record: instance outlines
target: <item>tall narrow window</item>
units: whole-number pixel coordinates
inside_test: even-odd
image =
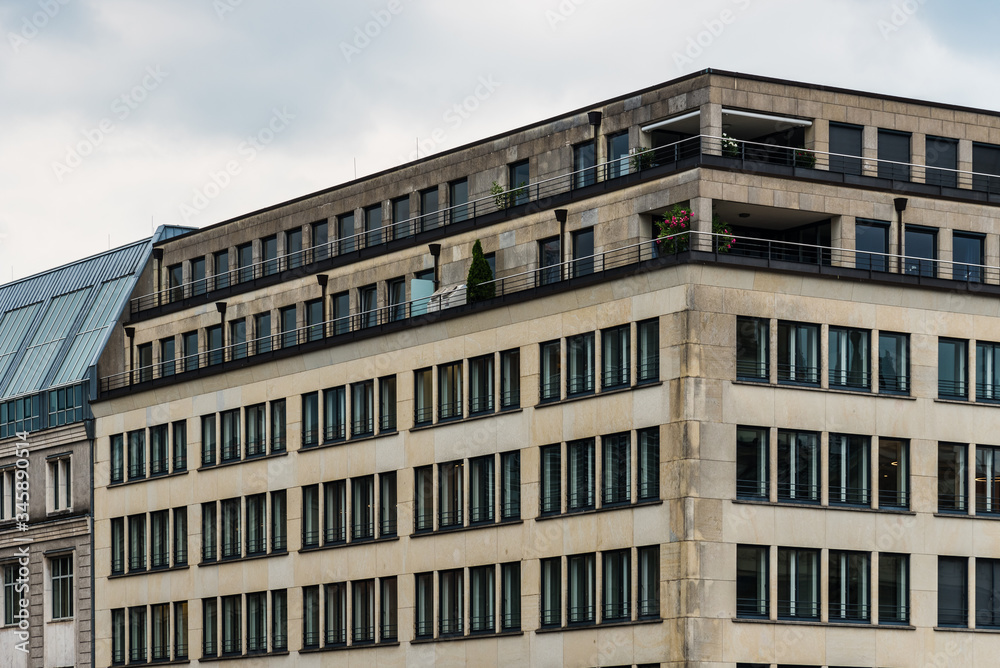
[[[362,286],[358,290],[358,323],[361,328],[375,327],[379,323],[378,299],[377,294],[377,285]]]
[[[643,618],[660,618],[660,549],[658,545],[642,547],[637,549],[638,563],[638,617]]]
[[[956,512],[963,513],[967,512],[967,494],[968,486],[967,475],[968,467],[967,458],[968,448],[967,444],[949,443],[940,443],[938,447],[938,512]],[[980,488],[979,453],[977,449],[977,493]]]
[[[439,478],[439,527],[444,528],[463,525],[462,509],[463,505],[463,472],[464,466],[462,460],[439,464],[438,474]]]
[[[638,383],[659,381],[659,323],[658,318],[637,323],[637,379]]]
[[[561,246],[559,237],[552,237],[554,238],[545,239],[538,242],[539,271],[538,276],[540,285],[547,285],[559,282],[562,278],[561,255]]]
[[[187,440],[186,421],[182,420],[173,423],[172,427],[173,445],[172,449],[173,453],[173,471],[176,472],[187,470]]]
[[[588,439],[567,443],[567,511],[576,511],[594,508],[594,490],[595,486],[594,473],[594,439]]]
[[[222,462],[239,460],[241,456],[240,439],[240,409],[221,412],[221,432]]]
[[[121,517],[111,519],[110,527],[111,531],[111,574],[116,575],[124,573],[125,565],[125,520]],[[13,616],[5,618],[4,624],[10,624],[15,623]],[[6,588],[8,581],[5,571],[5,596],[8,591]],[[11,591],[11,600],[13,601],[13,592]],[[13,615],[13,607],[11,607],[11,615]]]
[[[377,245],[383,243],[384,237],[382,228],[383,224],[382,208],[381,204],[373,205],[364,209],[366,238],[365,243],[366,247]]]
[[[221,503],[221,515],[220,519],[221,537],[221,555],[223,559],[240,557],[242,548],[240,535],[241,527],[241,498],[225,499]]]
[[[511,198],[510,203],[513,205],[520,205],[529,202],[529,188],[530,180],[529,163],[527,159],[519,162],[509,165],[508,174],[509,191],[511,192]]]
[[[215,252],[213,257],[214,263],[214,274],[215,278],[214,285],[214,289],[221,289],[229,286],[231,281],[229,274],[230,266],[228,250]]]
[[[271,316],[270,312],[267,312],[254,315],[255,338],[254,342],[255,350],[254,354],[260,354],[269,352],[273,349],[273,345],[271,335]]]
[[[878,129],[878,177],[882,178],[903,181],[910,181],[910,145],[911,137],[910,133]]]
[[[562,622],[562,603],[561,594],[562,590],[561,575],[561,557],[540,559],[540,626],[545,627],[559,627]]]
[[[125,612],[125,608],[111,610],[112,651],[112,665],[121,665],[125,664],[126,658],[126,633]],[[4,623],[13,623],[10,619]]]
[[[302,488],[302,546],[305,548],[319,546],[319,492],[318,485],[313,484]]]
[[[619,621],[628,620],[631,615],[630,595],[631,591],[631,580],[630,573],[631,559],[630,550],[618,550],[610,552],[606,552],[602,554],[603,570],[602,595],[603,607],[602,621]]]
[[[463,178],[449,183],[450,222],[459,222],[469,218],[468,195],[468,180]]]
[[[1000,514],[1000,447],[982,446],[976,446],[976,512],[983,515]]]
[[[560,340],[556,340],[540,344],[541,367],[540,372],[540,401],[555,401],[560,399],[561,386],[561,344]]]
[[[513,349],[500,353],[500,395],[501,410],[520,407],[520,349]]]
[[[911,225],[906,225],[904,235],[904,256],[903,261],[905,274],[929,277],[937,276],[937,229],[923,228]]]
[[[271,401],[271,429],[270,433],[272,453],[284,452],[286,449],[286,403],[285,399]]]
[[[246,453],[248,457],[266,454],[266,436],[265,423],[266,417],[265,404],[259,404],[245,408],[246,434]]]
[[[167,267],[168,283],[170,290],[170,302],[181,301],[184,297],[183,265],[179,263]]]
[[[319,441],[318,425],[319,426],[318,392],[313,392],[302,395],[302,443],[303,447],[308,447],[318,445]]]
[[[296,268],[300,266],[304,263],[302,235],[302,228],[285,231],[285,244],[284,251],[286,268]],[[314,224],[313,232],[316,232],[316,224]],[[323,230],[325,233],[325,224]]]
[[[582,188],[596,183],[596,160],[595,145],[593,141],[573,146],[574,169],[573,182],[573,188]]]
[[[337,217],[338,253],[341,255],[352,252],[357,249],[358,245],[355,236],[355,214],[352,212],[341,215]]]
[[[52,620],[72,618],[74,615],[74,575],[73,554],[55,557],[49,559],[51,592]]]
[[[660,463],[659,430],[658,426],[638,431],[638,486],[638,496],[640,500],[660,499]]]
[[[469,415],[491,412],[494,410],[493,392],[494,384],[494,354],[469,359]]]
[[[955,232],[952,239],[953,252],[952,279],[970,282],[982,282],[984,267],[984,236],[972,234],[963,234]]]
[[[146,476],[145,453],[145,430],[138,430],[128,433],[128,440],[129,444],[128,457],[129,480],[144,478]]]
[[[396,375],[383,377],[379,379],[379,431],[383,433],[395,432],[397,427],[396,392]]]
[[[358,644],[375,642],[375,619],[374,580],[370,579],[352,582],[352,644]]]
[[[433,382],[432,369],[428,368],[414,371],[414,396],[415,400],[414,421],[415,425],[427,424],[431,423],[433,419]]]
[[[351,384],[351,391],[352,437],[368,436],[374,433],[374,384],[371,380]]]
[[[267,592],[256,592],[246,594],[247,612],[247,653],[262,653],[267,652]]]
[[[272,647],[273,651],[278,652],[287,650],[288,631],[287,628],[288,624],[287,591],[283,589],[271,591],[272,615],[271,629],[272,639]]]
[[[239,282],[246,282],[252,280],[254,276],[253,258],[252,243],[247,243],[236,247],[236,255],[237,265],[240,270],[238,274],[238,278]]]
[[[305,303],[306,329],[306,341],[314,341],[322,339],[324,335],[324,326],[323,301],[319,298]]]
[[[277,273],[279,269],[277,258],[278,253],[277,246],[277,239],[276,235],[271,235],[261,240],[261,251],[263,263],[262,270],[265,276]]]
[[[174,635],[173,637],[174,647],[174,658],[178,660],[182,660],[188,657],[188,603],[186,601],[174,603],[173,607]]]
[[[840,387],[854,389],[870,389],[869,351],[870,349],[869,332],[865,330],[834,327],[829,328],[829,382],[831,387]]]
[[[147,659],[147,610],[145,606],[129,608],[129,663],[145,663]]]
[[[820,480],[820,468],[819,437],[817,433],[779,430],[778,437],[778,500],[785,501],[807,503],[818,503],[820,498],[819,484]]]
[[[414,526],[416,532],[433,530],[434,513],[433,508],[433,466],[427,466],[414,468],[415,479],[414,488]]]
[[[217,440],[216,417],[213,413],[212,415],[203,416],[201,420],[202,426],[202,466],[208,466],[216,464],[217,450]]]
[[[571,238],[572,248],[571,276],[576,277],[593,274],[595,269],[594,231],[593,228],[587,228],[573,233]]]
[[[173,510],[173,562],[174,566],[181,566],[187,564],[188,544],[187,507],[180,507]]]
[[[71,509],[72,505],[72,456],[67,456],[48,460],[49,511],[62,511]],[[162,426],[165,440],[166,426]]]
[[[879,504],[881,508],[891,508],[904,509],[909,508],[909,473],[908,442],[899,439],[879,438],[879,469],[878,473],[879,487]]]
[[[111,436],[109,441],[110,451],[110,461],[111,467],[110,480],[111,484],[124,482],[124,440],[122,434],[116,434]],[[3,513],[0,509],[0,517],[6,518]]]
[[[198,331],[183,333],[182,337],[184,360],[184,371],[191,371],[199,368],[199,354]]]
[[[831,550],[829,554],[829,617],[831,621],[867,622],[870,618],[869,554],[860,552],[848,552]]]
[[[168,454],[168,429],[167,425],[158,425],[150,428],[150,474],[155,475],[168,472],[169,465]]]
[[[160,376],[165,377],[173,375],[176,369],[175,364],[175,340],[173,336],[160,341]]]
[[[763,428],[737,427],[737,447],[736,454],[737,476],[736,485],[738,498],[761,500],[769,500],[769,453],[768,430]]]
[[[363,476],[351,479],[351,525],[352,529],[351,534],[352,540],[362,540],[374,538],[374,481],[373,476]]]
[[[878,559],[879,567],[879,624],[909,624],[909,564],[907,555],[881,552]]]
[[[246,527],[247,555],[257,555],[266,553],[267,549],[266,528],[266,494],[262,493],[246,497]]]
[[[320,613],[319,590],[318,586],[303,587],[303,618],[302,622],[303,634],[303,640],[302,644],[304,648],[317,648],[320,644]]]
[[[567,558],[567,616],[569,624],[593,623],[595,619],[595,554],[572,555]]]
[[[283,490],[271,492],[271,550],[276,553],[285,551],[287,546],[287,540],[286,527],[287,519],[286,492]]]
[[[1000,628],[1000,560],[996,559],[976,558],[975,616],[976,627],[993,629]]]
[[[380,473],[379,478],[379,537],[391,537],[396,535],[397,531],[397,475],[395,471]]]
[[[205,257],[192,258],[190,266],[191,270],[192,294],[196,296],[207,293],[206,266],[206,261]]]
[[[322,220],[311,224],[311,244],[313,250],[311,254],[306,254],[310,262],[318,262],[329,258],[331,254],[329,231],[329,224],[328,220]]]
[[[390,321],[397,321],[406,318],[407,313],[406,296],[406,286],[404,277],[401,277],[387,281],[386,288],[389,305],[389,317]]]
[[[417,573],[415,577],[415,608],[414,612],[415,622],[415,637],[420,638],[428,638],[434,635],[434,614],[433,573]]]
[[[433,187],[424,190],[420,192],[421,215],[420,220],[420,226],[421,230],[427,230],[434,229],[441,226],[441,216],[438,212],[439,206],[439,193],[437,187]]]
[[[150,565],[152,569],[169,567],[170,563],[169,552],[170,544],[169,521],[169,510],[151,512],[150,517]]]
[[[470,633],[491,633],[495,631],[495,566],[485,566],[473,567],[469,569],[470,588]]]
[[[872,271],[888,271],[889,231],[889,223],[877,221],[862,221],[858,219],[855,225],[855,263],[857,268]]]
[[[202,652],[204,657],[213,657],[217,655],[218,651],[218,619],[217,598],[202,599],[202,631],[203,643]]]
[[[324,403],[323,419],[324,423],[324,432],[323,436],[325,442],[340,440],[346,437],[346,389],[344,385],[325,390],[323,395]]]
[[[838,172],[848,174],[861,175],[862,165],[863,127],[858,125],[851,125],[831,122],[829,126],[830,144],[829,168],[831,172]]]
[[[379,638],[381,643],[389,643],[398,641],[398,602],[397,577],[380,577],[381,594],[380,599],[380,627]]]
[[[462,568],[439,572],[439,614],[440,624],[439,631],[441,636],[461,635],[463,631],[463,605],[464,593]]]
[[[332,309],[333,333],[337,335],[343,334],[351,331],[350,300],[350,296],[348,292],[342,292],[331,297]]]
[[[494,522],[495,515],[494,511],[495,479],[494,467],[495,461],[492,455],[470,459],[469,486],[470,524],[489,523]]]
[[[977,342],[976,349],[976,401],[1000,401],[1000,344],[987,342]]]
[[[202,529],[202,562],[216,561],[217,557],[217,507],[215,502],[203,503],[201,507]]]
[[[628,386],[630,382],[630,372],[631,362],[629,345],[631,333],[629,324],[602,331],[602,389],[610,389]]]
[[[283,308],[279,312],[281,332],[281,346],[285,348],[293,346],[298,343],[297,321],[297,310],[295,305]]]
[[[216,325],[206,328],[206,335],[208,351],[208,364],[213,365],[222,363],[225,359],[225,351],[223,345],[223,330],[221,325]]]
[[[462,417],[462,361],[439,366],[438,392],[439,396],[439,419],[443,420]]]
[[[328,647],[346,644],[347,638],[347,599],[346,590],[347,586],[344,582],[325,585],[324,646]]]
[[[520,562],[512,562],[501,565],[501,632],[521,630],[521,594],[520,585],[521,581]]]
[[[241,654],[243,650],[242,635],[242,595],[233,595],[221,597],[222,648],[223,655],[234,655]]]
[[[567,396],[586,394],[594,391],[594,333],[587,333],[567,338]]]
[[[818,337],[819,329],[817,325],[783,322],[778,322],[778,379],[782,382],[816,385],[819,381]]]
[[[561,512],[561,447],[558,443],[540,448],[541,471],[540,482],[540,510],[541,514],[555,514]]]
[[[819,619],[820,566],[819,568],[819,551],[788,548],[778,548],[778,617],[782,619]]]
[[[870,441],[869,437],[835,434],[829,436],[829,503],[834,504],[867,506],[871,503],[870,488]]]
[[[769,618],[768,548],[760,546],[740,545],[737,548],[737,570],[736,581],[737,601],[737,617]]]
[[[737,322],[736,351],[737,363],[736,375],[740,379],[768,382],[769,378],[769,329],[768,320],[757,318],[738,317]]]
[[[905,334],[879,332],[879,393],[890,393],[909,394],[909,337]]]
[[[130,516],[128,519],[129,531],[129,572],[143,571],[146,567],[146,516],[143,514]]]
[[[631,499],[630,434],[626,432],[602,437],[601,441],[602,449],[602,506],[629,503]]]
[[[967,627],[968,621],[968,559],[963,557],[952,557],[938,556],[938,627]]]
[[[964,340],[940,338],[938,345],[938,393],[940,398],[957,399],[961,400],[968,399],[968,375],[967,371],[968,349],[968,341]]]
[[[501,467],[501,521],[520,519],[521,513],[520,472],[520,451],[511,451],[500,455]]]
[[[392,208],[392,228],[394,238],[403,238],[412,235],[414,231],[410,213],[410,196],[405,196],[393,199],[391,204]]]

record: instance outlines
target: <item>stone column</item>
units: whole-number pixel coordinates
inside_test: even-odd
[[[721,137],[722,133],[722,108],[720,104],[709,102],[700,106],[700,134],[714,137]],[[716,155],[721,155],[721,143],[717,140],[708,139],[710,140],[703,140],[702,152],[707,154]]]
[[[926,166],[926,135],[921,133],[911,133],[910,151],[911,155],[910,162],[914,165]],[[911,181],[915,183],[925,183],[925,169],[921,168],[911,168]]]
[[[712,198],[696,197],[690,200],[692,215],[691,225],[693,234],[690,246],[691,250],[697,250],[711,252],[714,246],[712,238],[708,235],[712,230]]]
[[[967,139],[961,139],[958,141],[957,156],[957,169],[961,172],[971,172],[973,168],[973,150],[972,141]],[[961,188],[972,189],[972,180],[970,174],[958,174],[958,186]]]

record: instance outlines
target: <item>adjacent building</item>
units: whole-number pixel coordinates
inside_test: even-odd
[[[1000,439],[1000,370],[1000,228],[1000,113],[708,70],[157,243],[101,360],[94,413],[94,643],[98,666],[242,659],[259,666],[392,665],[684,666],[689,668],[991,666],[1000,651]],[[479,240],[496,280],[466,287],[473,246]]]

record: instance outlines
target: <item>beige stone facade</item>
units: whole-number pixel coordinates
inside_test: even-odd
[[[94,513],[95,665],[161,660],[204,664],[239,656],[259,665],[817,666],[991,666],[1000,648],[1000,528],[993,459],[1000,387],[994,391],[993,342],[1000,341],[1000,232],[994,224],[1000,133],[998,114],[724,73],[701,73],[160,243],[101,365],[101,397],[95,402]],[[495,266],[495,297],[465,305],[465,280],[476,239]],[[654,245],[655,221],[680,202],[693,214],[679,237]]]

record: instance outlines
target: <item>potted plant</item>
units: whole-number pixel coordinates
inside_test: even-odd
[[[816,163],[816,157],[814,152],[805,150],[797,149],[794,152],[794,167],[814,168]]]
[[[654,152],[652,148],[638,147],[632,147],[629,152],[631,156],[630,162],[632,171],[636,172],[653,167],[653,162]]]
[[[679,203],[673,205],[661,219],[655,221],[657,228],[657,247],[660,253],[669,254],[683,252],[689,249],[692,226],[692,211],[686,206]],[[721,252],[729,252],[735,244],[736,240],[729,226],[717,216],[713,216],[712,228],[716,241],[716,251]]]
[[[471,303],[495,297],[495,284],[492,282],[494,278],[488,262],[482,251],[481,242],[477,239],[473,247],[471,261],[467,277],[466,285],[467,303]]]
[[[726,133],[723,131],[721,145],[723,155],[727,157],[740,157],[740,144]]]

